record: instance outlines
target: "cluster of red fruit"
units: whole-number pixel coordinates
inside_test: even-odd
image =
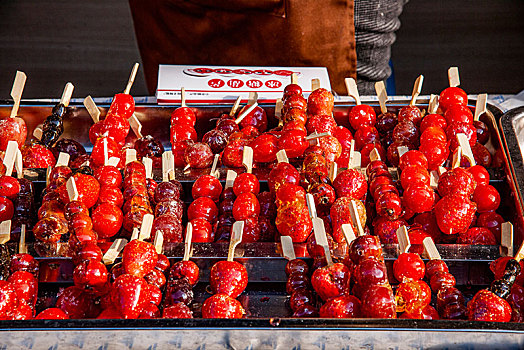
[[[32,319],[35,314],[35,309],[38,293],[38,278],[39,268],[38,263],[30,254],[19,254],[13,255],[10,261],[4,262],[9,264],[8,275],[3,276],[3,280],[0,281],[0,293],[2,302],[0,304],[0,320],[23,320]]]
[[[0,222],[13,219],[17,223],[11,225],[20,228],[21,224],[28,224],[31,218],[31,210],[33,205],[32,188],[32,184],[28,181],[24,179],[18,179],[11,176],[5,175],[5,165],[1,170],[4,175],[0,176]]]
[[[350,243],[346,257],[339,262],[331,264],[327,263],[323,249],[317,249],[321,246],[310,244],[309,249],[310,253],[314,259],[313,264],[310,268],[303,260],[298,259],[290,260],[286,266],[287,281],[286,290],[290,294],[289,305],[293,312],[294,317],[354,318],[362,317],[377,318],[396,318],[396,305],[393,291],[389,282],[380,243],[375,236],[363,235],[358,237]],[[309,270],[313,268],[313,273],[309,276]],[[321,305],[319,309],[316,305]]]

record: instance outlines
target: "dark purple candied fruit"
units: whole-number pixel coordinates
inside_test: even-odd
[[[147,157],[151,158],[154,157],[161,157],[164,151],[163,145],[158,141],[154,139],[150,134],[146,136],[141,138],[135,141],[134,147],[137,152],[138,158]]]

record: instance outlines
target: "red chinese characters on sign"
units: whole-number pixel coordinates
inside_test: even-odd
[[[281,87],[283,83],[277,80],[269,80],[265,82],[266,87],[273,89],[277,89]]]
[[[241,88],[244,84],[242,80],[236,79],[230,79],[229,81],[228,79],[227,85],[232,88]]]
[[[231,74],[233,71],[231,69],[223,68],[218,68],[214,70],[215,73],[220,74]]]
[[[247,75],[252,74],[254,73],[250,70],[246,69],[235,69],[237,70],[233,70],[233,73],[241,75]]]
[[[258,70],[254,70],[253,73],[257,75],[269,75],[273,74],[273,71],[265,69],[262,69]]]
[[[249,88],[253,88],[254,89],[262,87],[263,85],[262,81],[255,79],[251,79],[246,82],[246,84]]]
[[[221,79],[212,79],[208,81],[208,86],[209,86],[213,88],[220,88],[224,86],[225,84],[225,82]]]
[[[276,70],[278,71],[274,71],[274,74],[281,76],[290,76],[294,73],[292,71],[286,70]]]

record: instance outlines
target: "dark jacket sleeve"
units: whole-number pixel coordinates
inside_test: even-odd
[[[355,0],[355,29],[357,60],[357,81],[359,88],[359,92],[366,95],[375,94],[374,86],[374,82],[386,80],[391,74],[391,69],[389,65],[391,53],[391,46],[395,42],[396,38],[395,32],[400,28],[400,22],[399,17],[407,0]]]

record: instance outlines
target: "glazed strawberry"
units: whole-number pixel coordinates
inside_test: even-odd
[[[467,305],[467,315],[469,320],[478,321],[507,322],[511,321],[511,314],[512,312],[511,307],[507,301],[499,297],[492,292],[484,289],[479,291]]]
[[[59,308],[48,308],[39,313],[35,318],[36,319],[40,319],[44,320],[53,319],[55,320],[60,319],[69,319],[69,318],[65,312]]]
[[[56,160],[52,152],[44,146],[39,144],[34,144],[36,145],[22,147],[22,151],[23,163],[24,168],[46,168],[49,166],[53,166],[56,164]]]
[[[23,146],[26,140],[27,134],[27,127],[25,122],[23,118],[19,117],[5,117],[0,120],[0,151],[5,151],[7,147],[8,142],[12,140],[17,142],[19,149]]]
[[[458,167],[445,172],[439,177],[438,184],[438,191],[440,196],[443,197],[449,194],[453,193],[462,194],[469,197],[473,194],[477,185],[474,178],[472,174],[465,169],[460,167]]]
[[[360,303],[359,299],[354,296],[345,296],[345,295],[330,299],[320,308],[319,312],[321,318],[356,318],[360,317]]]
[[[237,300],[225,294],[216,294],[205,300],[202,307],[202,318],[222,318],[227,319],[238,318],[242,318],[245,312],[240,302]]]
[[[77,319],[94,318],[100,313],[99,306],[95,304],[95,300],[93,296],[85,292],[81,289],[75,286],[70,286],[63,290],[58,296],[56,306],[64,311],[70,319]]]
[[[87,208],[91,208],[97,202],[100,189],[100,185],[96,179],[93,176],[80,173],[76,173],[73,177],[74,177],[77,190],[79,195],[78,200],[79,201],[85,204]],[[59,187],[58,190],[60,196],[60,200],[64,203],[69,203],[69,197],[67,191],[66,185],[65,183]]]
[[[178,303],[171,306],[164,308],[162,316],[162,318],[193,318],[193,314],[191,310],[188,306],[182,303]]]
[[[154,303],[150,303],[145,306],[143,311],[142,312],[139,317],[139,319],[153,319],[160,318],[161,314],[160,310],[158,309],[157,305],[153,304]]]
[[[33,308],[35,304],[37,299],[38,289],[38,282],[34,275],[29,272],[25,271],[17,271],[7,278],[7,282],[11,283],[16,293],[18,300],[24,301]]]
[[[148,294],[148,285],[144,279],[128,274],[123,274],[117,278],[113,284],[111,292],[111,299],[117,309],[124,319],[135,319],[139,317],[147,303],[149,302],[150,298]]]
[[[122,258],[123,265],[126,273],[139,277],[143,277],[149,273],[155,268],[158,258],[155,248],[151,243],[137,240],[133,240],[124,247]]]
[[[179,279],[184,277],[188,278],[190,284],[194,286],[198,282],[199,278],[199,269],[197,265],[193,262],[188,260],[189,261],[178,261],[171,267],[169,275],[169,279]]]
[[[12,283],[8,282],[4,280],[0,280],[0,320],[6,320],[9,312],[16,307],[18,303],[16,291]]]
[[[461,232],[458,237],[457,242],[459,244],[484,245],[496,245],[497,241],[494,235],[488,228],[480,227],[472,227],[465,232]]]
[[[315,270],[311,278],[311,283],[314,289],[321,298],[326,301],[330,298],[350,293],[349,292],[351,272],[346,266],[341,263],[335,263],[335,264]]]
[[[209,278],[212,291],[216,294],[225,294],[233,298],[237,298],[246,288],[248,281],[247,271],[244,265],[235,261],[219,261],[212,266],[210,273],[210,278]]]
[[[8,318],[12,320],[28,320],[33,318],[33,310],[29,304],[25,301],[21,299],[18,302],[18,303],[17,307],[8,314]]]
[[[73,274],[73,280],[76,286],[84,290],[89,293],[94,293],[99,295],[107,293],[109,287],[108,282],[108,272],[106,266],[99,260],[85,260],[75,267]]]
[[[434,210],[437,223],[441,231],[446,234],[454,234],[466,231],[470,225],[474,217],[476,209],[476,204],[464,196],[459,194],[449,194],[438,201]]]

